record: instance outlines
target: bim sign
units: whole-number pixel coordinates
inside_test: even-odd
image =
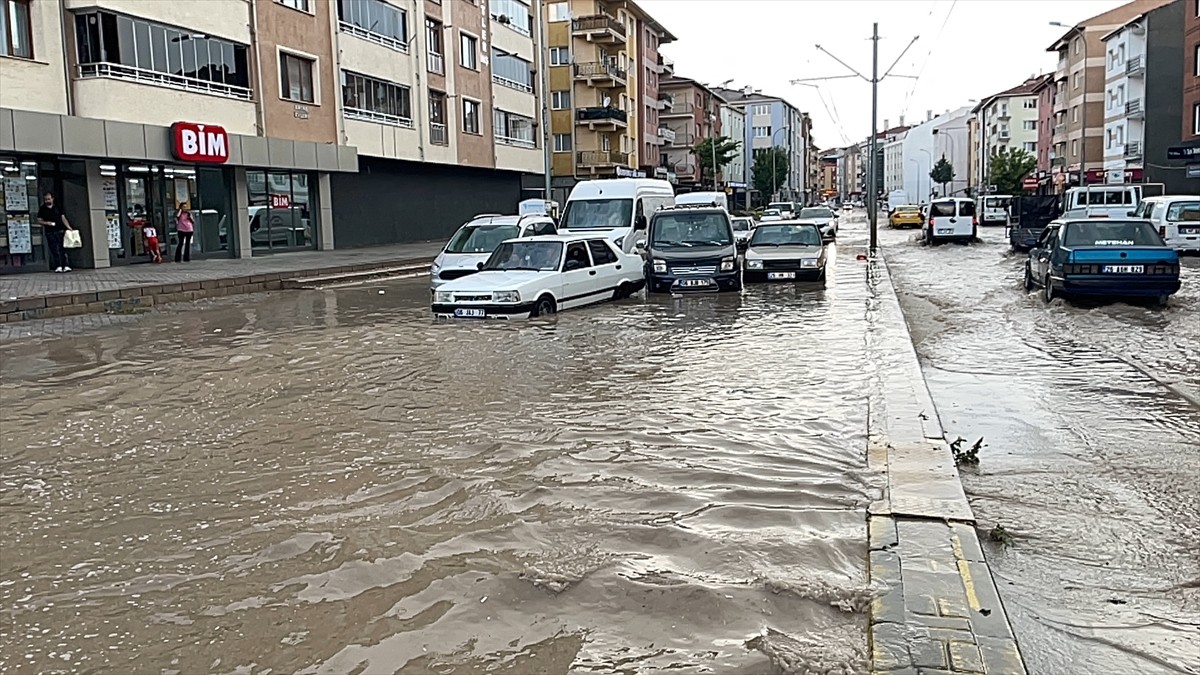
[[[172,148],[175,158],[181,161],[201,163],[225,163],[229,157],[229,140],[227,132],[221,126],[178,122],[172,125]]]

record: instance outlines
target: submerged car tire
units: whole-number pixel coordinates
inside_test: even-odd
[[[532,312],[531,316],[536,317],[552,315],[556,313],[556,305],[553,299],[549,295],[544,295],[538,299]]]
[[[1167,307],[1169,303],[1169,295],[1160,295],[1155,298],[1153,303],[1156,308],[1162,309]]]
[[[623,282],[615,289],[614,288],[613,300],[620,300],[628,298],[637,290],[633,283]]]
[[[1043,298],[1046,303],[1050,303],[1057,297],[1054,291],[1050,275],[1048,273],[1043,280]]]
[[[1031,291],[1035,288],[1035,284],[1028,261],[1024,267],[1024,287],[1027,292]]]

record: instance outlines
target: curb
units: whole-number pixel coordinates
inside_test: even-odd
[[[303,281],[318,278],[358,278],[380,274],[394,270],[427,267],[434,259],[430,257],[400,259],[245,276],[235,276],[182,283],[137,285],[117,290],[48,295],[0,301],[0,324],[99,313],[128,313],[177,302],[271,291],[304,286]]]
[[[869,576],[872,585],[885,589],[870,607],[869,640],[873,674],[962,673],[1026,675],[1027,671],[978,538],[973,511],[968,502],[915,351],[885,260],[880,254],[867,273],[875,317],[867,337],[869,351],[878,359],[876,374],[879,395],[872,400],[868,465],[886,479],[883,497],[868,510]]]

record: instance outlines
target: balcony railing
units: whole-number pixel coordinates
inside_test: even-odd
[[[445,74],[444,59],[444,55],[432,52],[428,54],[427,61],[427,68],[429,72],[436,74]]]
[[[677,133],[674,140],[670,143],[672,147],[683,148],[690,148],[694,146],[696,142],[696,138],[695,134],[689,133]]]
[[[577,77],[596,78],[609,78],[615,81],[625,81],[627,76],[626,71],[617,66],[616,64],[608,62],[586,62],[574,64],[574,72]]]
[[[407,128],[413,128],[413,120],[409,117],[405,117],[363,109],[351,107],[346,107],[343,112],[346,119],[353,119],[378,123]]]
[[[1142,104],[1140,99],[1136,99],[1126,102],[1125,107],[1126,116],[1139,117],[1143,114]]]
[[[659,136],[667,143],[673,143],[676,138],[676,132],[669,128],[664,127],[660,127],[658,131],[659,131]]]
[[[446,125],[441,123],[430,123],[430,140],[431,144],[444,146],[448,144],[448,135]]]
[[[1124,145],[1124,156],[1127,158],[1142,158],[1142,148],[1140,142],[1131,142]]]
[[[610,32],[623,39],[626,37],[626,29],[624,25],[608,15],[604,14],[587,16],[572,20],[572,33],[595,33]]]
[[[144,69],[126,65],[106,62],[80,64],[78,67],[79,79],[106,78],[126,80],[156,85],[169,88],[208,94],[243,100],[253,100],[253,92],[249,88],[212,82],[205,80]]]
[[[594,167],[612,165],[626,165],[628,162],[628,153],[613,151],[579,151],[577,154],[577,164],[581,166]]]
[[[688,102],[677,102],[668,110],[663,111],[660,115],[692,115],[696,108],[695,104]]]
[[[1053,126],[1053,134],[1056,135],[1065,134],[1067,126],[1064,122]]]
[[[1066,162],[1066,157],[1054,157],[1050,159],[1050,165],[1053,167],[1061,166],[1065,166]]]
[[[609,106],[608,107],[597,106],[599,107],[587,107],[577,109],[576,116],[578,121],[589,122],[596,122],[608,120],[614,120],[623,123],[627,123],[628,119],[628,115],[626,111]]]
[[[493,74],[492,79],[493,83],[526,93],[533,93],[534,90],[532,85],[519,82],[505,78],[499,75]]]
[[[1128,59],[1126,63],[1126,75],[1132,75],[1144,73],[1145,67],[1142,56],[1135,56]]]

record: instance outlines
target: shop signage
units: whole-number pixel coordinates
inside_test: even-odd
[[[1186,168],[1186,178],[1200,178],[1200,164],[1194,164],[1196,165],[1191,165]]]
[[[290,196],[285,194],[270,194],[270,208],[275,209],[285,209],[290,208]]]
[[[208,163],[227,163],[229,156],[228,150],[229,146],[228,134],[221,126],[181,122],[176,122],[172,127],[172,151],[176,159],[187,162]]]
[[[615,168],[617,177],[636,178],[645,178],[646,174],[644,171],[631,169],[626,167],[619,166]]]
[[[1167,159],[1172,160],[1200,161],[1200,144],[1190,144],[1181,146],[1170,146],[1167,150]]]
[[[301,119],[305,120],[309,119],[310,112],[308,106],[298,104],[294,106],[294,117],[297,119]]]
[[[1144,169],[1140,168],[1131,168],[1124,170],[1122,178],[1127,183],[1141,183],[1144,178]]]
[[[1036,190],[1038,186],[1039,182],[1037,178],[1031,178],[1033,177],[1023,179],[1022,185],[1025,190]]]

